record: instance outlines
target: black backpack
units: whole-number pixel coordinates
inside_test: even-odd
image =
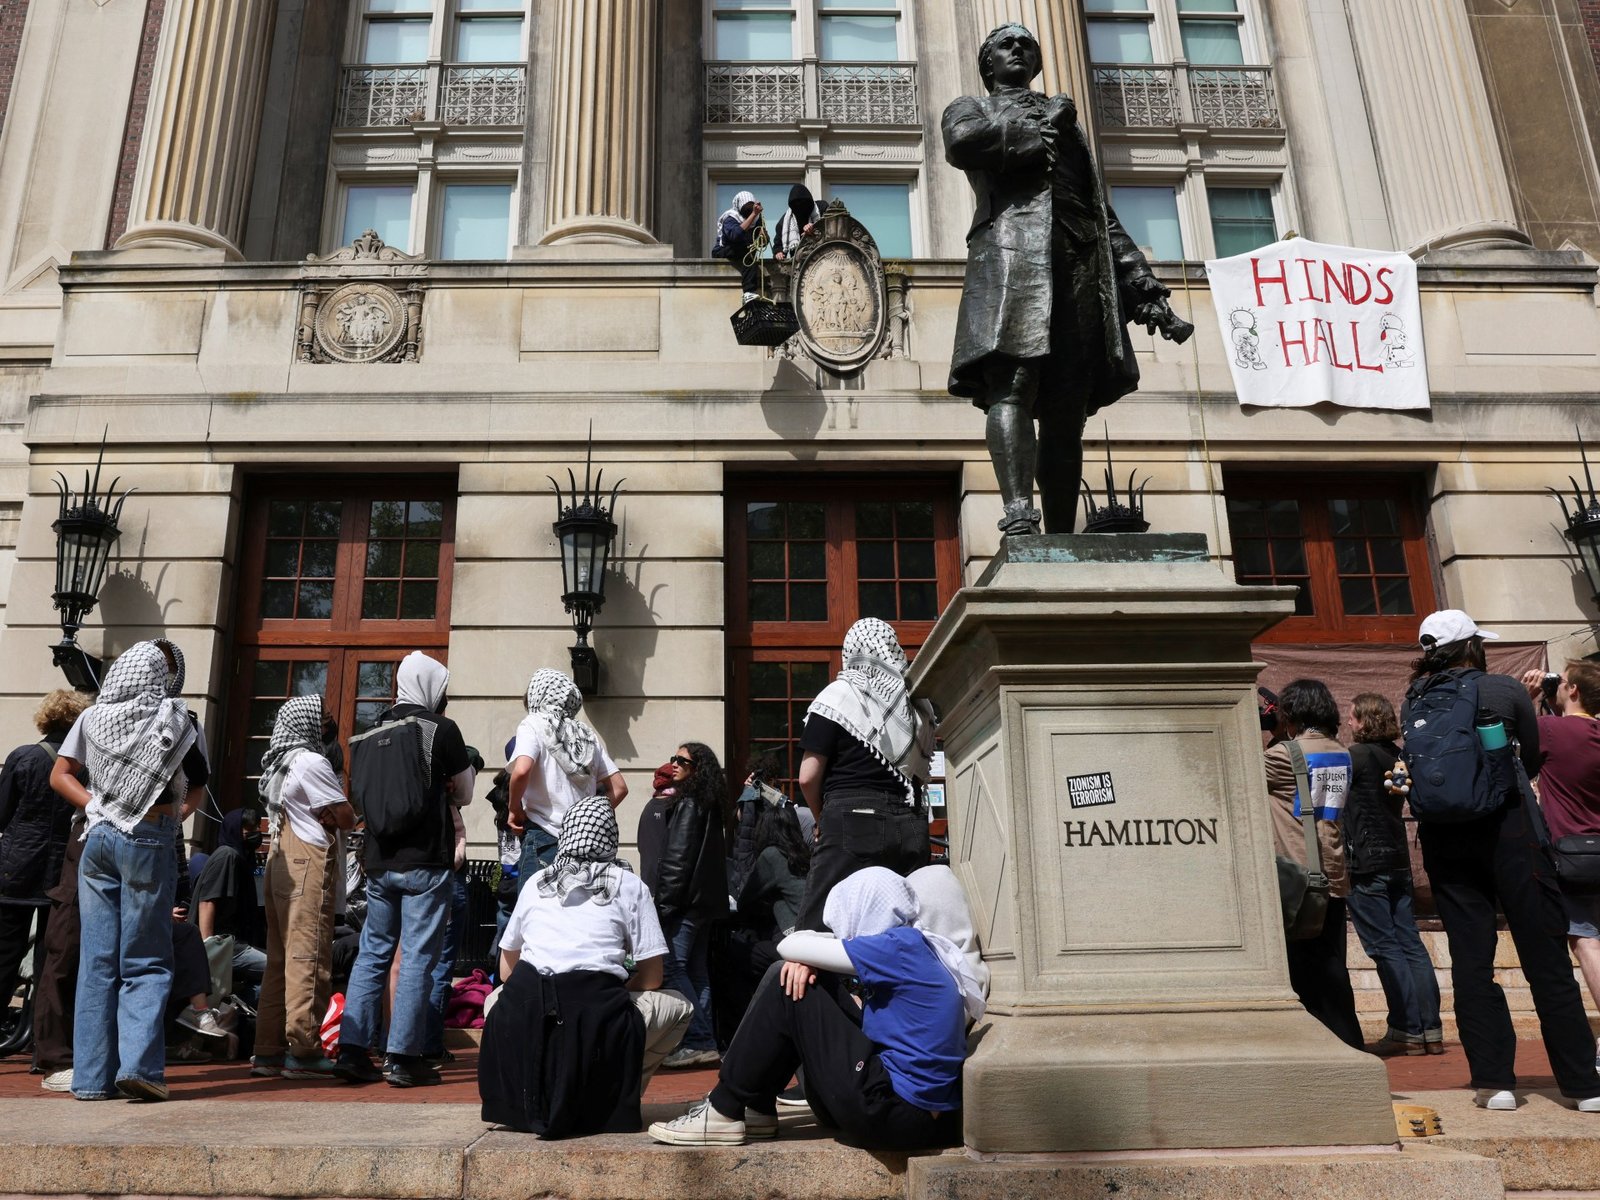
[[[1502,807],[1515,784],[1510,745],[1492,752],[1485,749],[1476,730],[1479,709],[1477,680],[1479,672],[1446,671],[1415,680],[1408,689],[1404,709],[1404,756],[1410,781],[1409,803],[1413,814],[1418,820],[1445,823],[1463,822],[1487,816]]]
[[[423,731],[416,715],[383,723],[350,739],[350,775],[352,800],[364,818],[368,833],[386,840],[404,836],[432,817],[438,807],[431,789],[431,768],[425,748]]]

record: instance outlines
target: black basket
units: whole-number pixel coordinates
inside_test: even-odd
[[[759,296],[743,305],[730,319],[737,341],[741,345],[752,345],[773,347],[782,345],[799,331],[799,322],[792,304],[774,302]]]

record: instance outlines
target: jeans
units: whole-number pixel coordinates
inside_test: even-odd
[[[85,1098],[115,1096],[117,1081],[132,1078],[159,1083],[164,1079],[165,1046],[162,1022],[173,978],[173,907],[175,892],[177,822],[168,814],[142,820],[127,834],[106,820],[90,829],[79,865],[80,956],[73,1039],[74,1095]]]
[[[522,856],[520,860],[517,882],[518,894],[532,877],[553,862],[557,852],[558,838],[530,820],[523,838]]]
[[[662,922],[663,932],[671,950],[664,964],[664,988],[684,996],[693,1005],[694,1013],[682,1042],[684,1049],[711,1050],[716,1048],[711,1006],[712,998],[708,960],[710,925],[693,917],[671,917]]]
[[[266,951],[236,940],[233,961],[233,994],[255,1008],[258,1002],[260,985],[263,978],[267,961]]]
[[[1418,932],[1412,908],[1411,872],[1399,870],[1352,877],[1352,891],[1347,900],[1350,916],[1364,950],[1373,960],[1389,1006],[1388,1024],[1391,1032],[1409,1035],[1412,1041],[1421,1039],[1425,1032],[1440,1029],[1440,993],[1434,968]]]
[[[455,962],[464,947],[468,918],[468,894],[467,873],[465,867],[452,873],[449,897],[450,908],[444,941],[438,961],[431,977],[430,1003],[428,1017],[428,1032],[423,1053],[428,1056],[438,1056],[444,1052],[444,1019],[454,973]]]
[[[341,1027],[341,1046],[371,1050],[378,1049],[383,999],[397,945],[402,959],[390,1017],[386,1049],[389,1054],[416,1058],[425,1052],[432,980],[443,946],[450,910],[451,869],[444,867],[421,867],[403,871],[377,871],[368,875],[368,906],[358,956],[352,969]]]
[[[1436,906],[1447,935],[1459,1036],[1470,1066],[1472,1087],[1514,1090],[1516,1037],[1503,990],[1494,978],[1498,907],[1503,912],[1536,1008],[1546,1052],[1561,1093],[1570,1098],[1600,1097],[1600,1082],[1595,1069],[1595,1046],[1566,946],[1567,923],[1551,865],[1537,843],[1522,806],[1515,804],[1490,816],[1456,824],[1419,822],[1419,839]]]

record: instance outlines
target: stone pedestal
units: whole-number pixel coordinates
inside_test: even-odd
[[[953,863],[966,887],[993,982],[991,1004],[965,1077],[965,1142],[974,1155],[1284,1146],[1375,1146],[1396,1140],[1382,1061],[1344,1046],[1298,1004],[1289,987],[1257,718],[1250,639],[1292,611],[1291,589],[1238,586],[1207,559],[1202,535],[1096,535],[1009,538],[978,586],[961,589],[918,654],[911,684],[941,710]]]

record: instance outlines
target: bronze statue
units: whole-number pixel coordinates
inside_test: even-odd
[[[1006,536],[1040,532],[1041,512],[1032,506],[1033,482],[1037,475],[1045,531],[1072,533],[1082,466],[1082,435],[1087,417],[1137,388],[1139,373],[1125,324],[1130,319],[1179,343],[1193,331],[1167,304],[1168,294],[1107,203],[1073,100],[1064,94],[1049,97],[1028,88],[1042,64],[1039,41],[1020,24],[1004,24],[990,33],[979,50],[979,70],[989,96],[957,98],[944,112],[942,126],[947,161],[967,174],[978,200],[968,239],[968,259],[948,389],[987,412],[986,438],[1006,510],[999,527]]]

